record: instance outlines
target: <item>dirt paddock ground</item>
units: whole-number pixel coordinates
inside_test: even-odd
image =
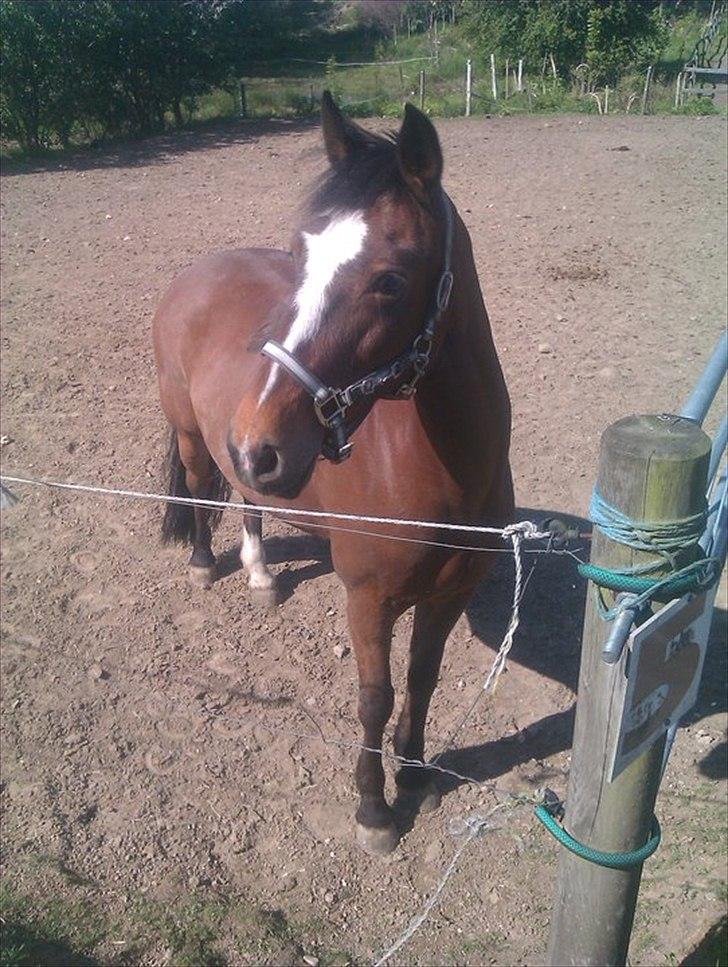
[[[158,546],[160,511],[156,505],[17,488],[22,500],[2,522],[2,785],[4,882],[12,901],[55,913],[93,962],[113,964],[279,964],[372,962],[420,910],[458,846],[450,824],[496,802],[492,794],[447,782],[440,811],[419,817],[392,857],[377,861],[358,852],[352,840],[353,751],[321,740],[358,741],[354,662],[347,646],[344,599],[323,545],[280,524],[267,524],[269,557],[282,576],[287,600],[271,614],[253,608],[236,561],[239,522],[229,511],[215,540],[223,575],[209,592],[187,587],[185,552]],[[438,121],[446,159],[446,186],[472,233],[479,272],[514,405],[513,463],[522,517],[551,511],[584,517],[594,477],[599,436],[608,423],[628,413],[675,410],[685,397],[726,321],[726,119],[560,117]],[[203,253],[236,246],[287,246],[301,194],[324,165],[318,130],[307,124],[272,122],[213,128],[7,171],[2,178],[2,454],[4,470],[148,491],[160,490],[164,424],[157,400],[150,337],[152,308],[175,273]],[[664,845],[646,866],[630,957],[634,965],[678,964],[725,911],[725,600],[721,596],[700,703],[679,735],[658,803]],[[508,672],[443,763],[509,790],[566,789],[585,587],[569,558],[538,558]],[[544,956],[558,849],[525,807],[511,812],[467,849],[436,911],[393,963],[535,964]],[[479,688],[509,618],[513,562],[505,555],[451,636],[427,732],[433,751]],[[401,687],[410,616],[395,630],[394,667]]]

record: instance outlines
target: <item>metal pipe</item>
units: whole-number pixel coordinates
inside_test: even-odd
[[[714,438],[711,452],[708,476],[708,488],[711,488],[728,442],[728,415],[725,415],[717,432]]]
[[[725,563],[726,550],[728,543],[728,477],[724,477],[719,486],[714,505],[715,509],[708,519],[705,532],[698,543],[706,555],[718,558]]]
[[[717,393],[728,368],[728,332],[724,332],[692,393],[680,412],[680,416],[702,425],[704,420]]]

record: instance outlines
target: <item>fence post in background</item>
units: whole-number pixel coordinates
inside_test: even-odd
[[[509,95],[509,59],[507,58],[505,59],[504,82],[504,99],[508,99]]]
[[[495,56],[492,52],[490,56],[491,70],[492,92],[493,100],[497,100],[497,80],[496,75]]]
[[[523,88],[522,82],[523,60],[521,57],[518,62],[517,88],[518,92],[522,92]]]
[[[549,56],[552,69],[553,79],[557,81],[557,71],[555,61],[552,53],[549,53]]]
[[[611,624],[601,618],[592,588],[587,595],[574,741],[564,826],[576,840],[598,850],[626,852],[642,847],[648,840],[660,780],[665,734],[608,783],[608,750],[617,727],[611,705],[626,669],[627,648],[615,664],[606,664],[601,653]],[[698,514],[704,509],[710,440],[694,422],[680,417],[637,416],[623,419],[607,428],[601,442],[597,485],[603,499],[633,520],[666,521]],[[553,909],[548,963],[552,965],[625,965],[641,875],[641,865],[617,871],[591,863],[563,849]],[[591,561],[600,567],[621,569],[656,559],[654,554],[634,550],[613,541],[594,528]]]
[[[239,81],[239,118],[247,118],[247,108],[246,91],[244,81]]]
[[[419,71],[419,106],[421,111],[424,111],[425,95],[425,73],[424,69]]]
[[[471,114],[472,80],[472,61],[468,58],[466,62],[466,77],[465,100],[465,116],[470,118]]]
[[[649,66],[647,70],[641,105],[641,113],[643,116],[646,112],[647,102],[652,74],[653,70],[653,66]]]
[[[604,114],[607,115],[609,107],[609,96],[610,90],[608,85],[605,86],[604,103]]]

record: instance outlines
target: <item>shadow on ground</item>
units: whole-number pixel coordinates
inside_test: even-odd
[[[98,967],[99,961],[77,953],[64,943],[51,940],[44,939],[27,926],[13,921],[9,921],[2,924],[2,939],[0,949],[0,963],[5,967],[33,967],[40,964],[49,967]]]
[[[38,156],[3,160],[1,172],[7,177],[42,172],[70,171],[74,172],[113,168],[129,168],[167,164],[189,153],[229,147],[233,145],[254,142],[260,138],[305,131],[317,125],[318,118],[295,119],[246,120],[242,119],[218,120],[187,129],[134,141],[121,141],[75,151],[54,152]]]
[[[700,943],[681,963],[681,967],[728,967],[728,918],[724,917],[711,928]]]

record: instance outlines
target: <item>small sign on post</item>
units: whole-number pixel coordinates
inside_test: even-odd
[[[715,595],[715,591],[702,595],[692,595],[673,601],[631,633],[627,646],[626,675],[621,680],[621,712],[619,708],[619,697],[615,696],[616,713],[619,723],[615,736],[609,780],[613,781],[629,764],[655,743],[671,724],[676,724],[694,705],[703,668]]]

